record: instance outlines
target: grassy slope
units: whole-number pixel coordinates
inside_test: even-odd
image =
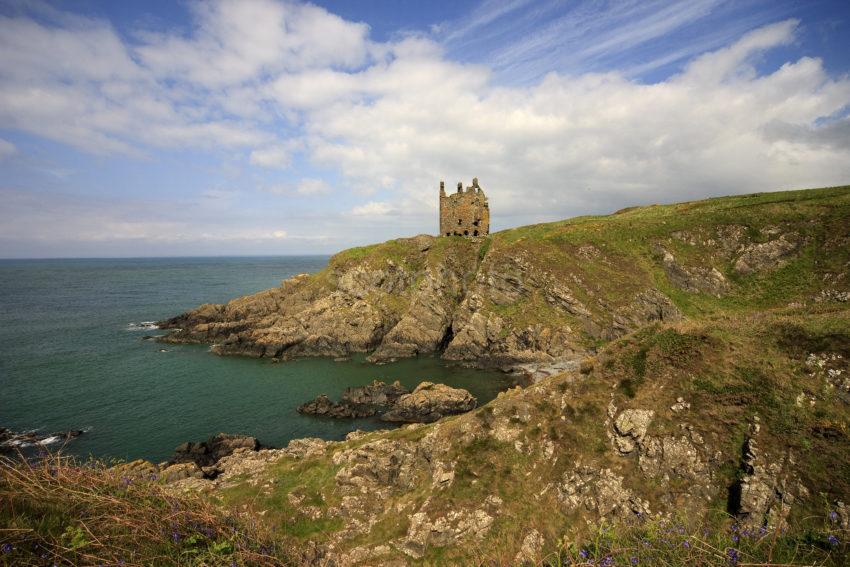
[[[598,536],[573,514],[563,512],[551,489],[543,498],[533,498],[579,463],[612,470],[626,478],[626,485],[649,499],[652,509],[670,508],[669,495],[679,493],[678,507],[689,534],[709,530],[732,546],[726,517],[727,489],[738,478],[740,453],[749,417],[759,415],[766,435],[759,440],[764,452],[795,453],[802,482],[820,494],[795,509],[790,523],[796,528],[781,544],[782,549],[754,545],[747,558],[764,561],[772,548],[774,561],[819,561],[840,566],[841,561],[826,543],[825,519],[829,503],[850,497],[850,424],[845,403],[824,385],[823,377],[802,371],[806,354],[826,350],[850,356],[850,321],[846,309],[824,304],[813,313],[796,308],[768,314],[718,317],[709,321],[650,327],[609,344],[592,363],[592,369],[576,383],[562,375],[522,391],[513,391],[473,413],[443,421],[445,439],[454,439],[455,480],[450,487],[435,494],[430,491],[430,478],[423,477],[418,488],[397,491],[388,512],[370,533],[345,543],[345,547],[381,544],[404,536],[408,526],[405,516],[392,511],[397,504],[412,502],[417,507],[430,497],[432,515],[459,509],[476,509],[489,494],[499,495],[506,503],[487,539],[477,545],[430,549],[418,564],[466,563],[488,558],[509,562],[532,527],[546,536],[550,555],[559,552],[552,544],[560,539],[577,550]],[[668,409],[682,395],[693,405],[684,418],[724,456],[715,466],[719,491],[713,495],[714,506],[705,517],[690,510],[688,481],[673,479],[669,482],[648,479],[638,473],[636,460],[614,456],[604,432],[605,409],[613,392],[617,407],[654,408],[653,435],[679,434],[683,417]],[[289,503],[286,495],[293,490],[323,511],[338,505],[339,494],[332,477],[337,471],[330,454],[301,461],[284,459],[260,478],[225,491],[220,498],[229,506],[248,506],[287,534],[301,540],[324,540],[342,526],[333,521],[308,519]],[[483,435],[467,443],[461,431],[495,428],[497,419],[505,419],[522,430],[518,440],[535,449],[528,454],[516,451],[514,444]],[[346,450],[380,438],[417,439],[432,431],[433,426],[377,433],[335,446],[333,451]],[[815,406],[794,404],[800,391],[815,392],[819,400]],[[543,440],[554,441],[558,460],[540,458]],[[526,423],[519,415],[530,407],[533,418]],[[562,410],[555,400],[563,394],[568,401]],[[622,543],[614,539],[607,544],[611,549]],[[273,485],[272,492],[264,492],[263,485]]]
[[[680,394],[692,401],[691,423],[697,423],[702,434],[722,447],[724,458],[718,469],[723,487],[735,482],[748,417],[759,414],[768,433],[765,450],[792,450],[797,456],[804,484],[824,490],[823,502],[850,496],[848,421],[846,408],[823,387],[822,379],[803,372],[805,355],[828,347],[850,355],[850,319],[843,304],[811,304],[811,299],[823,286],[823,274],[847,272],[848,247],[824,247],[847,234],[850,192],[847,187],[722,198],[676,205],[635,208],[604,217],[587,217],[508,230],[494,234],[482,244],[478,256],[488,263],[525,251],[532,262],[567,277],[594,283],[596,294],[615,304],[651,284],[670,296],[690,320],[670,327],[654,326],[609,344],[601,351],[592,371],[578,385],[568,385],[560,376],[546,386],[570,392],[572,400],[563,411],[546,399],[528,392],[526,400],[535,407],[535,423],[524,427],[530,444],[544,437],[558,441],[559,465],[540,464],[513,450],[512,445],[488,439],[457,447],[457,480],[438,500],[445,509],[473,508],[489,493],[499,494],[508,506],[483,547],[513,553],[519,544],[517,526],[536,527],[552,542],[569,530],[575,518],[561,514],[553,501],[533,501],[527,496],[560,478],[567,463],[583,461],[620,470],[630,466],[611,454],[601,427],[612,385],[619,407],[655,407],[659,431],[676,432],[680,421],[668,408]],[[729,259],[716,255],[713,245],[690,245],[669,236],[678,230],[709,237],[721,225],[744,225],[749,242],[763,241],[765,228],[776,226],[802,234],[808,240],[801,252],[784,266],[769,273],[735,276]],[[652,245],[660,242],[687,266],[714,266],[733,282],[733,292],[723,297],[681,291],[670,284]],[[301,482],[319,506],[334,506],[333,467],[325,456],[306,463],[282,463],[273,474],[285,491]],[[247,502],[282,511],[288,530],[319,539],[334,529],[323,521],[311,526],[278,496],[266,502],[256,490],[247,494],[228,493],[226,502]],[[342,253],[331,262],[405,260],[397,241]],[[557,316],[534,295],[521,305],[491,308],[519,323]],[[404,518],[393,517],[350,545],[377,544],[403,535],[407,527]],[[433,549],[423,563],[470,557],[471,549]],[[508,404],[503,398],[457,421],[475,419],[486,425],[495,406]],[[803,391],[822,394],[822,404],[798,407],[794,398]],[[818,506],[797,508],[795,522],[825,512]],[[598,259],[586,259],[579,250],[590,243],[603,253]],[[423,502],[428,492],[398,494],[399,499]],[[716,494],[717,514],[725,513],[726,493]],[[370,435],[394,438],[412,433],[396,431]],[[658,485],[659,499],[670,487]],[[341,444],[338,451],[363,441]],[[440,239],[448,247],[456,239]],[[558,417],[568,415],[567,426]]]
[[[475,245],[460,237],[440,238],[426,256],[420,255],[415,239],[400,239],[344,251],[332,257],[328,267],[315,276],[315,282],[333,286],[335,272],[359,263],[371,267],[383,266],[388,260],[417,272],[451,251],[466,255],[471,246],[477,247],[478,264],[484,268],[519,269],[510,265],[513,258],[523,257],[533,270],[554,275],[558,281],[567,283],[574,294],[599,320],[609,319],[611,309],[627,305],[638,292],[654,286],[670,297],[686,316],[699,318],[723,312],[736,312],[781,306],[790,302],[809,298],[823,287],[822,274],[842,272],[850,256],[846,245],[826,250],[824,244],[837,237],[846,236],[850,213],[850,186],[831,188],[780,192],[718,198],[676,204],[628,208],[611,215],[579,217],[563,221],[521,227],[497,232]],[[741,276],[734,273],[729,257],[718,252],[716,228],[731,225],[744,226],[746,244],[766,241],[764,229],[775,227],[801,235],[807,241],[801,252],[782,268],[766,273]],[[732,291],[720,298],[704,293],[689,293],[670,284],[655,248],[659,244],[675,255],[677,262],[687,267],[715,267],[732,283]],[[506,327],[521,328],[541,322],[553,327],[568,325],[582,330],[582,321],[546,303],[538,289],[511,305],[486,304],[484,309],[495,312],[508,323]],[[402,294],[391,308],[400,313],[409,304],[410,294]],[[670,235],[683,231],[697,237],[698,244],[689,244]],[[589,346],[599,341],[584,334],[584,342]]]
[[[525,443],[556,442],[558,459],[542,462],[513,449],[513,445],[485,437],[453,447],[457,480],[436,498],[436,506],[444,509],[475,508],[488,493],[499,493],[506,505],[486,540],[476,547],[430,549],[422,564],[489,558],[511,560],[527,530],[535,527],[548,538],[550,553],[561,536],[581,547],[593,533],[560,509],[551,493],[537,500],[530,497],[557,480],[576,462],[608,467],[634,480],[635,461],[613,456],[601,426],[612,391],[618,407],[650,407],[658,410],[654,427],[675,432],[679,420],[667,409],[680,394],[693,403],[688,419],[724,451],[717,469],[723,487],[735,481],[747,417],[759,414],[769,435],[763,445],[766,450],[793,449],[805,484],[823,492],[823,503],[850,496],[850,424],[845,406],[824,388],[821,377],[806,374],[802,365],[808,352],[839,351],[850,357],[850,318],[845,304],[810,302],[823,285],[824,273],[846,273],[850,254],[847,246],[833,246],[837,238],[846,238],[850,208],[850,187],[721,198],[675,205],[634,208],[609,216],[580,218],[501,231],[476,244],[464,239],[443,238],[423,257],[409,238],[351,250],[333,256],[328,268],[312,278],[312,285],[333,287],[337,268],[357,262],[380,265],[390,260],[418,269],[456,246],[485,264],[495,265],[522,252],[531,263],[570,281],[583,281],[573,289],[579,299],[594,310],[600,297],[611,305],[621,304],[638,291],[653,285],[670,296],[690,320],[666,327],[654,326],[606,345],[577,382],[562,374],[528,390],[514,391],[471,413],[418,429],[377,432],[334,448],[338,451],[379,438],[416,440],[439,426],[451,437],[467,426],[488,429],[497,419],[531,406],[535,419],[513,421]],[[333,479],[337,469],[329,455],[299,461],[283,460],[268,470],[261,482],[247,482],[221,494],[224,506],[258,512],[254,518],[296,542],[325,539],[340,526],[335,520],[313,520],[299,513],[286,496],[292,491],[324,511],[340,500]],[[775,225],[804,234],[809,242],[788,264],[771,273],[737,276],[711,245],[690,245],[669,236],[677,230],[707,237],[720,225],[743,225],[752,242],[764,239],[762,229]],[[734,282],[732,292],[723,297],[681,291],[670,284],[652,246],[660,242],[685,266],[712,265]],[[572,324],[533,294],[515,306],[487,306],[518,325],[537,320]],[[402,536],[408,528],[404,515],[389,513],[368,534],[348,543],[352,546],[381,543]],[[806,543],[819,560],[840,564],[820,533]],[[823,517],[824,507],[796,508],[794,521],[804,530],[813,529],[811,516]],[[422,503],[430,493],[427,482],[419,488],[395,495],[396,502]],[[793,403],[800,391],[814,392],[820,397],[815,407]],[[715,517],[723,517],[726,493],[717,493]],[[669,485],[639,487],[661,499]],[[581,250],[591,243],[602,254],[588,256]],[[553,402],[553,396],[569,395],[563,409]],[[765,549],[753,551],[752,559],[766,559]],[[568,556],[579,548],[564,546],[559,551]],[[273,488],[268,494],[261,491],[265,479]],[[789,549],[802,541],[793,536]]]

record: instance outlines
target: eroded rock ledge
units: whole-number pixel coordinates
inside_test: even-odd
[[[299,413],[338,418],[353,418],[374,416],[381,412],[382,421],[409,423],[431,423],[444,416],[462,413],[475,409],[477,401],[468,391],[430,382],[422,382],[411,393],[397,382],[389,385],[376,380],[364,387],[346,389],[340,402],[332,402],[324,393],[315,399],[298,407]]]

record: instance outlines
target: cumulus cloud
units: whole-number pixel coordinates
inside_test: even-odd
[[[285,168],[289,167],[292,161],[292,153],[294,148],[297,147],[297,141],[291,143],[281,144],[277,144],[266,147],[253,150],[250,154],[249,160],[251,164],[272,168]]]
[[[299,194],[311,196],[319,195],[323,195],[331,192],[331,187],[324,180],[316,178],[306,178],[308,179],[303,179],[299,182],[296,190]]]
[[[384,216],[393,212],[393,208],[389,203],[372,201],[362,205],[354,207],[351,211],[351,214],[358,216]]]
[[[489,195],[496,227],[609,210],[632,204],[786,188],[840,184],[850,179],[847,109],[850,104],[850,78],[830,75],[819,58],[800,57],[768,70],[758,65],[766,51],[794,42],[799,21],[781,21],[738,36],[734,41],[690,60],[677,74],[655,83],[642,83],[625,71],[567,74],[552,72],[533,84],[513,86],[497,82],[490,67],[451,60],[440,43],[424,35],[409,35],[384,42],[372,41],[366,24],[347,21],[317,6],[272,0],[221,0],[191,4],[193,23],[191,29],[152,33],[137,29],[130,40],[121,36],[108,22],[83,18],[0,17],[0,126],[19,129],[95,153],[145,154],[150,148],[240,149],[235,154],[254,170],[292,167],[298,160],[333,172],[340,190],[351,189],[354,199],[332,203],[338,222],[374,221],[398,231],[397,218],[404,215],[403,231],[433,231],[438,180],[467,183],[476,175]],[[697,20],[714,6],[713,0],[703,0],[642,17],[653,27],[630,26],[631,34],[608,34],[606,44],[589,45],[586,58],[626,48]],[[257,174],[255,186],[268,192],[312,196],[329,194],[329,183],[318,176],[284,184]],[[474,13],[467,25],[476,30],[490,22],[487,11]],[[518,0],[496,15],[503,19],[525,3]],[[528,48],[535,53],[542,47],[529,36]],[[267,237],[281,231],[273,226],[260,230]],[[248,225],[233,234],[249,234]]]

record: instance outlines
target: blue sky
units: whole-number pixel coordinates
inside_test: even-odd
[[[534,2],[528,0],[431,2],[388,0],[301,3],[272,0],[0,2],[0,257],[151,256],[324,253],[394,237],[436,232],[437,183],[479,180],[490,198],[494,229],[614,210],[628,205],[685,200],[727,194],[850,183],[850,2],[741,0]]]

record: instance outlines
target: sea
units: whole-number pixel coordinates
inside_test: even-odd
[[[285,256],[274,257],[0,260],[0,426],[16,431],[37,430],[44,433],[80,429],[86,433],[61,447],[62,451],[84,458],[165,461],[182,442],[203,440],[219,432],[254,435],[265,445],[281,447],[293,438],[312,437],[341,440],[349,431],[389,427],[375,418],[339,420],[297,414],[296,407],[322,393],[337,399],[347,387],[365,385],[373,380],[398,381],[410,388],[425,380],[466,388],[484,404],[513,383],[509,375],[451,365],[432,355],[383,365],[369,364],[362,355],[343,362],[320,357],[276,363],[271,360],[216,356],[204,345],[167,345],[142,337],[163,333],[150,325],[205,303],[217,303],[279,285],[282,280],[297,274],[317,272],[327,264],[328,256]]]

